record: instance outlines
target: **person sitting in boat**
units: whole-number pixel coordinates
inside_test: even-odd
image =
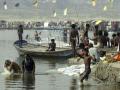
[[[51,43],[49,43],[49,47],[48,47],[47,51],[55,51],[56,47],[55,39],[51,39]]]
[[[32,57],[28,54],[25,56],[25,59],[22,63],[22,69],[23,73],[33,73],[34,75],[35,71],[35,64]]]
[[[5,69],[11,73],[21,73],[21,69],[19,65],[15,62],[8,60],[6,60],[4,66]]]

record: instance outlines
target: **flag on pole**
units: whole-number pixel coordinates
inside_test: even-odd
[[[103,11],[107,11],[107,6],[104,6]]]
[[[95,8],[96,4],[96,0],[92,0],[92,6],[94,6]]]
[[[95,23],[95,25],[99,25],[102,21],[103,20],[97,20]]]
[[[68,9],[66,9],[68,8],[64,9],[64,16],[66,16],[67,15]]]
[[[33,0],[33,6],[37,8],[38,8],[38,0]]]
[[[4,4],[4,9],[7,10],[8,9],[6,1],[2,4]]]

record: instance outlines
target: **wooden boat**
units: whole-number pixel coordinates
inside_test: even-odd
[[[27,43],[28,42],[23,40],[23,44],[21,49],[21,47],[19,47],[19,41],[16,41],[14,44],[15,47],[20,55],[26,54],[30,54],[34,56],[40,56],[55,57],[67,57],[72,55],[72,51],[71,47],[67,47],[67,46],[63,48],[64,47],[61,48],[57,47],[55,51],[46,51],[48,47],[45,43],[40,45],[36,45]]]

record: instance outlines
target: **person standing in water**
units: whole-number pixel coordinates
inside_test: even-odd
[[[91,72],[91,68],[90,68],[92,57],[88,54],[88,50],[87,49],[83,49],[82,52],[79,53],[81,57],[82,56],[84,59],[85,70],[84,71],[80,76],[81,77],[80,82],[83,83],[83,80],[88,80],[89,76],[89,75]]]
[[[30,73],[34,74],[35,72],[35,64],[32,57],[28,54],[26,54],[25,59],[22,63],[22,69],[23,73]]]
[[[19,41],[19,46],[22,47],[22,42],[23,38],[22,34],[23,36],[23,25],[19,25],[18,28],[18,35],[19,39],[20,43]]]
[[[76,24],[72,24],[71,26],[70,39],[70,43],[73,50],[73,55],[75,58],[76,54],[76,41],[79,45],[79,34],[77,29],[76,28]]]

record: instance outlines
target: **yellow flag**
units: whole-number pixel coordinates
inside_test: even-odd
[[[99,25],[102,21],[103,20],[97,20],[95,23],[95,25]]]
[[[92,6],[96,6],[96,0],[92,0]]]

